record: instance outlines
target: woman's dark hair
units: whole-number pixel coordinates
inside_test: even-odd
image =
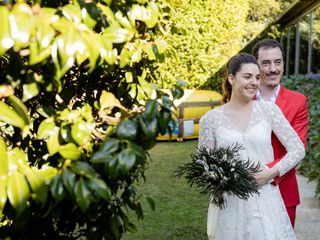
[[[227,65],[227,68],[226,77],[222,85],[223,94],[222,101],[223,104],[229,102],[231,97],[232,89],[232,87],[228,80],[228,77],[231,73],[234,77],[238,71],[239,72],[242,65],[243,64],[247,64],[252,63],[258,65],[257,61],[253,55],[246,53],[241,53],[232,57],[229,61]]]

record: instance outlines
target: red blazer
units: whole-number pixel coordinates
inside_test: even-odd
[[[307,101],[306,97],[302,94],[285,88],[281,85],[280,91],[277,97],[276,103],[282,111],[285,116],[291,125],[295,130],[306,148],[307,133],[308,131],[308,112]],[[286,207],[297,206],[300,202],[298,187],[296,176],[296,171],[294,167],[293,169],[281,177],[277,177],[274,179],[274,183],[279,185],[280,191]],[[271,167],[277,162],[281,160],[286,153],[285,147],[281,143],[273,133],[272,136],[272,144],[274,152],[274,156],[275,160],[267,165]]]

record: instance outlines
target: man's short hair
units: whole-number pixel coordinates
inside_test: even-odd
[[[252,54],[257,60],[258,58],[258,53],[261,48],[263,49],[278,48],[280,49],[282,54],[283,60],[285,59],[284,52],[282,45],[277,41],[273,39],[264,39],[262,40],[261,40],[255,44],[252,50]]]

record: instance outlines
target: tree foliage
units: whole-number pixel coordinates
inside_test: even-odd
[[[141,197],[135,187],[138,181],[144,178],[144,172],[148,163],[148,152],[156,143],[157,136],[171,130],[168,123],[173,121],[171,113],[173,105],[172,100],[152,83],[152,74],[155,70],[155,64],[163,55],[166,45],[161,36],[167,24],[166,13],[168,9],[163,3],[145,0],[117,1],[108,0],[94,1],[69,1],[63,0],[45,1],[8,1],[0,8],[0,131],[0,180],[0,239],[10,236],[14,239],[75,239],[83,237],[90,239],[119,239],[127,231],[136,231],[126,212],[133,211],[140,218],[144,218],[140,201]],[[172,91],[173,98],[181,97],[182,91],[177,89]],[[154,209],[153,199],[147,198],[150,205]]]
[[[238,52],[241,48],[241,40],[245,32],[246,17],[249,9],[248,0],[243,0],[237,1],[233,0],[229,1],[221,0],[181,0],[177,1],[170,1],[172,9],[170,16],[172,27],[170,33],[167,35],[166,40],[172,48],[167,51],[167,57],[159,69],[159,84],[165,87],[170,86],[179,79],[184,80],[190,88],[199,86],[203,83],[228,61],[230,57]]]

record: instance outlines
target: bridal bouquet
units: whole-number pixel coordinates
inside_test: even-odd
[[[176,172],[177,177],[184,175],[190,186],[196,184],[199,189],[201,194],[208,194],[211,198],[211,202],[221,208],[225,207],[226,202],[225,195],[234,195],[242,199],[247,199],[254,194],[259,194],[257,185],[253,176],[253,174],[259,172],[260,164],[256,163],[252,163],[247,160],[240,159],[239,151],[243,147],[238,143],[225,148],[221,147],[216,149],[198,148],[196,152],[191,154],[192,161],[183,165],[179,166]]]

